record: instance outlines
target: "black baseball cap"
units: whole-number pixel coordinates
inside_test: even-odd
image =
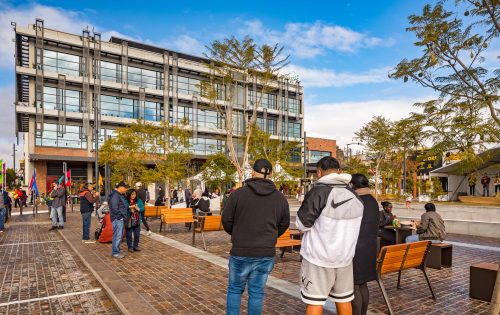
[[[253,170],[258,173],[264,175],[265,178],[272,173],[272,165],[268,160],[264,159],[259,159],[255,161],[253,166]]]
[[[122,181],[120,181],[120,182],[116,184],[117,189],[118,187],[122,187],[129,188],[129,186],[126,182]]]

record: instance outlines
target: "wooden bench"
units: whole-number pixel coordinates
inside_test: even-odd
[[[278,238],[275,247],[281,249],[281,253],[280,257],[283,257],[284,255],[285,250],[287,247],[291,247],[292,251],[294,246],[300,246],[301,244],[301,240],[297,239],[292,239],[291,237],[290,230],[288,229],[279,237]]]
[[[192,209],[190,208],[180,208],[170,209],[161,209],[161,216],[160,233],[162,230],[163,224],[167,225],[170,224],[193,223],[196,221],[193,216]]]
[[[397,288],[400,289],[401,275],[403,270],[414,268],[421,270],[423,273],[431,293],[433,299],[436,300],[436,298],[430,282],[426,272],[425,262],[431,243],[430,241],[421,241],[412,243],[387,246],[383,247],[381,250],[377,260],[377,280],[390,314],[394,314],[382,281],[382,275],[395,272],[398,272]]]
[[[154,218],[159,217],[159,213],[158,208],[157,206],[145,206],[144,217],[145,218]]]
[[[443,243],[432,243],[431,245],[429,254],[427,258],[426,265],[427,267],[436,269],[440,269],[444,266],[445,267],[452,267],[452,251],[453,247],[451,244]]]
[[[195,243],[195,233],[200,233],[202,238],[204,250],[206,251],[207,250],[204,235],[205,232],[212,231],[219,231],[223,230],[222,222],[221,220],[221,216],[219,215],[213,215],[211,216],[200,216],[198,217],[198,221],[195,226],[193,230],[193,239],[192,244],[194,247]]]

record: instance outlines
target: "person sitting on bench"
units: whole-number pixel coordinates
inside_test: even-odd
[[[426,211],[421,217],[421,222],[419,226],[417,226],[417,234],[406,237],[406,243],[415,242],[423,240],[430,240],[434,243],[441,242],[446,238],[446,233],[443,219],[436,211],[436,206],[432,203],[427,203],[424,207]]]

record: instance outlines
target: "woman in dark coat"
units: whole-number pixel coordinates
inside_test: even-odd
[[[396,217],[392,212],[393,207],[391,202],[386,201],[381,202],[383,210],[379,212],[379,230],[378,235],[382,238],[381,242],[381,246],[392,245],[396,244],[396,235],[394,230],[389,230],[384,227],[392,224],[393,221]]]
[[[379,217],[379,208],[376,200],[371,194],[369,188],[369,181],[363,174],[353,174],[351,183],[356,192],[362,200],[364,204],[364,209],[357,243],[353,260],[354,286],[354,293],[355,297],[352,303],[352,307],[353,315],[366,315],[369,302],[369,291],[366,283],[377,279],[376,269],[377,247],[377,240]]]

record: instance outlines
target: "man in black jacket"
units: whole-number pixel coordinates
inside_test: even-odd
[[[124,222],[128,219],[128,203],[124,195],[129,187],[125,182],[121,181],[116,186],[115,190],[112,191],[109,198],[110,218],[111,218],[113,231],[112,246],[112,257],[121,259],[125,256],[120,252],[120,246],[123,235],[124,226]]]
[[[230,252],[229,267],[229,281],[227,297],[227,315],[239,314],[242,293],[248,282],[248,314],[261,314],[265,287],[268,276],[274,267],[275,246],[277,238],[288,229],[290,222],[289,206],[287,200],[276,188],[273,182],[266,178],[272,173],[272,166],[270,162],[264,159],[258,159],[254,164],[251,178],[245,182],[245,186],[233,192],[228,199],[223,209],[222,222],[225,231],[231,235],[232,247]]]
[[[83,228],[82,239],[83,243],[94,243],[90,239],[91,216],[94,209],[94,205],[99,199],[99,194],[95,191],[94,191],[92,186],[87,184],[83,188],[79,193],[80,201],[80,210],[82,217]]]

